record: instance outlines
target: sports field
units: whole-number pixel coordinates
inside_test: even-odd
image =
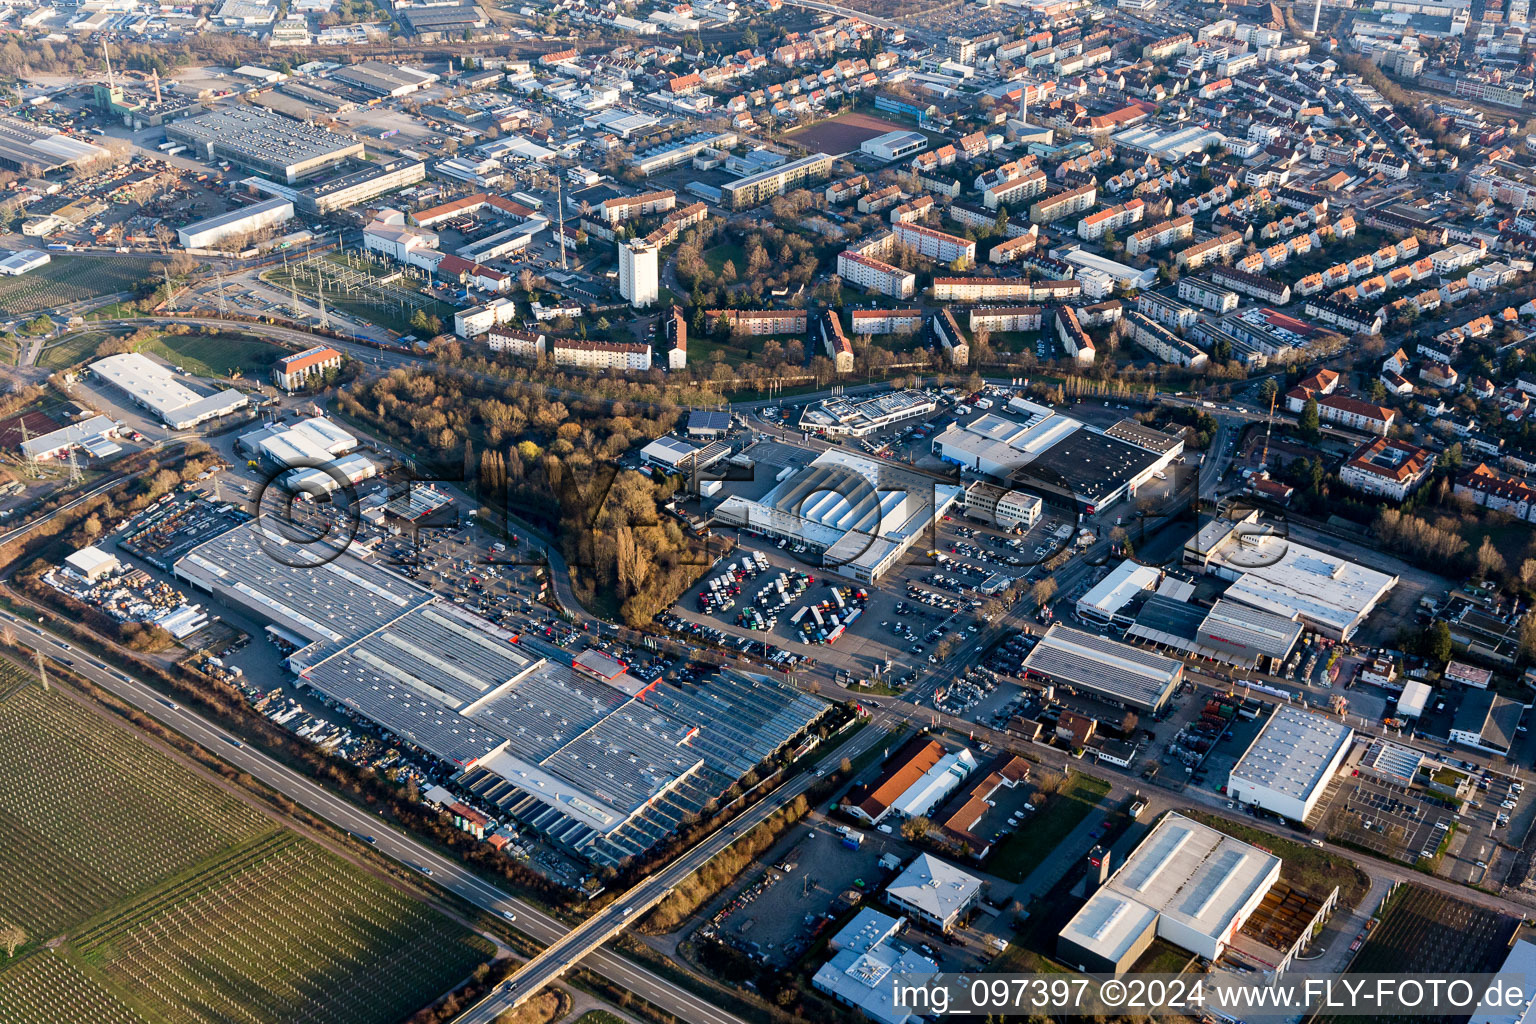
[[[822,121],[808,127],[794,130],[785,134],[784,139],[810,151],[839,155],[857,150],[862,143],[892,131],[907,129],[907,125],[861,112],[848,112]]]
[[[0,924],[20,926],[27,935],[14,959],[0,960],[0,1022],[23,1024],[87,1020],[104,1024],[394,1024],[462,980],[495,951],[491,945],[418,900],[276,823],[118,726],[56,691],[47,692],[13,666],[0,662],[0,762],[11,767],[0,775]]]
[[[268,369],[286,351],[277,346],[248,335],[230,335],[208,336],[191,334],[187,335],[163,335],[144,344],[141,349],[159,356],[197,376],[210,377],[228,377],[238,370],[246,377],[265,376]]]
[[[140,282],[151,276],[150,261],[122,257],[55,253],[48,264],[22,275],[0,278],[0,311],[9,316],[30,313],[98,296],[136,290]]]

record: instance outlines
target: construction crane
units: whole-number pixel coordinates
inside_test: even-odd
[[[1275,409],[1279,391],[1278,386],[1271,398],[1271,402],[1266,424],[1266,433],[1258,468],[1258,472],[1261,477],[1267,473],[1267,462],[1272,433]]]

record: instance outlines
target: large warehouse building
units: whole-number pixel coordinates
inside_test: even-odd
[[[1137,613],[1134,623],[1126,630],[1128,636],[1195,656],[1247,668],[1270,668],[1285,661],[1302,635],[1305,627],[1296,619],[1220,598],[1208,609],[1175,597],[1157,594],[1149,597]]]
[[[716,521],[821,549],[825,567],[865,583],[873,583],[890,569],[962,495],[962,488],[884,461],[865,458],[839,449],[830,449],[757,500],[732,495],[715,508]]]
[[[1026,658],[1024,664],[1025,676],[1072,688],[1117,705],[1155,713],[1164,706],[1183,678],[1184,663],[1100,636],[1058,624],[1052,626]]]
[[[1336,640],[1348,640],[1397,582],[1397,577],[1299,543],[1277,533],[1259,520],[1257,510],[1235,519],[1219,518],[1207,522],[1185,546],[1184,563],[1233,582],[1224,597],[1289,618],[1296,618],[1316,632]]]
[[[1156,937],[1212,961],[1223,953],[1280,878],[1281,858],[1175,812],[1164,817],[1058,935],[1058,959],[1083,971],[1120,974],[1130,969]]]
[[[456,784],[480,802],[539,830],[592,863],[612,865],[649,849],[821,715],[827,704],[786,684],[726,671],[696,685],[644,684],[613,659],[571,658],[555,647],[544,656],[498,627],[438,600],[430,591],[350,551],[321,566],[305,566],[311,554],[259,518],[198,546],[174,564],[176,578],[270,625],[268,629],[298,649],[287,660],[303,684],[345,705],[389,733],[457,768]]]
[[[1183,446],[1177,438],[1125,421],[1101,432],[1049,407],[1015,397],[998,413],[987,413],[965,424],[953,423],[930,441],[932,453],[945,461],[994,478],[1003,483],[1044,494],[1050,500],[1075,507],[1091,514],[1127,497],[1135,497],[1137,490],[1165,469],[1182,453]]]
[[[1348,753],[1354,730],[1341,722],[1287,705],[1280,705],[1231,771],[1226,790],[1233,800],[1277,814],[1295,822],[1305,822]]]
[[[284,198],[272,198],[244,207],[236,208],[193,223],[178,229],[178,241],[185,249],[207,249],[229,239],[239,239],[264,229],[282,224],[294,217],[294,205]]]
[[[175,121],[166,126],[167,139],[188,144],[200,158],[208,161],[225,160],[268,177],[277,182],[290,184],[314,175],[349,158],[364,156],[364,144],[318,126],[253,106],[235,106],[195,117]]]
[[[201,395],[182,383],[171,370],[139,353],[121,353],[100,359],[89,365],[89,370],[126,393],[133,401],[152,412],[171,428],[181,430],[234,411],[249,404],[247,396],[234,389],[226,389],[211,395]]]

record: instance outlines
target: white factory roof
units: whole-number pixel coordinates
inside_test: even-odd
[[[91,364],[89,368],[105,380],[127,392],[134,400],[152,411],[170,426],[178,428],[189,426],[244,406],[248,401],[245,395],[233,389],[228,389],[213,395],[203,396],[182,384],[169,369],[139,353],[122,353],[103,358]]]
[[[1255,891],[1272,883],[1281,858],[1176,813],[1168,814],[1063,929],[1062,937],[1118,963],[1133,939],[1143,933],[1151,917],[1161,917],[1208,938],[1224,942],[1242,908],[1255,896]]]
[[[939,761],[897,798],[890,808],[903,817],[925,816],[941,801],[956,789],[976,767],[976,761],[968,748],[945,755]]]
[[[1249,534],[1240,539],[1230,539],[1218,548],[1211,561],[1212,568],[1239,576],[1223,596],[1288,617],[1296,615],[1315,627],[1341,633],[1356,628],[1378,601],[1398,582],[1396,577],[1275,535],[1256,536]]]
[[[839,952],[816,972],[813,982],[816,987],[835,996],[841,1002],[855,1007],[879,1024],[905,1024],[921,1016],[910,1009],[896,1005],[897,986],[892,982],[896,976],[934,974],[938,965],[913,950],[900,948],[889,942],[881,942],[862,954],[848,948]]]
[[[1486,998],[1469,1018],[1467,1024],[1523,1024],[1536,1019],[1536,1002],[1528,998],[1517,1008],[1488,1004]],[[1519,983],[1519,979],[1536,978],[1536,944],[1521,938],[1511,947],[1498,973],[1511,976],[1505,981]],[[1520,985],[1529,994],[1531,987],[1528,981]]]
[[[1405,684],[1397,702],[1398,715],[1416,718],[1422,715],[1432,693],[1432,688],[1425,682],[1418,680],[1409,680]]]
[[[1280,795],[1305,800],[1318,786],[1326,783],[1326,773],[1335,753],[1351,741],[1353,730],[1341,722],[1287,705],[1280,705],[1231,772],[1231,780],[1241,779]]]
[[[106,416],[96,415],[87,419],[23,441],[20,447],[24,455],[31,457],[43,457],[73,445],[82,445],[104,437],[116,429],[118,424]]]
[[[887,886],[887,895],[943,921],[969,904],[981,885],[981,880],[957,867],[923,852]]]
[[[94,572],[105,567],[109,567],[117,563],[116,557],[93,545],[82,548],[66,557],[66,564],[88,577]]]
[[[1106,617],[1112,615],[1131,601],[1139,593],[1157,587],[1160,571],[1127,559],[1113,570],[1078,601],[1078,608],[1090,607]]]

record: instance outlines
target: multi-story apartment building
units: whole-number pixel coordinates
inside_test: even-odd
[[[920,225],[901,223],[893,226],[893,231],[899,243],[913,249],[921,255],[946,264],[961,260],[968,266],[975,263],[976,242]]]
[[[1059,342],[1068,354],[1072,355],[1078,364],[1084,366],[1092,365],[1097,354],[1094,343],[1083,327],[1075,310],[1069,306],[1062,306],[1057,308],[1055,315],[1055,328]]]
[[[915,275],[889,263],[845,249],[838,257],[837,271],[840,278],[846,283],[863,289],[897,298],[911,298],[915,293]]]
[[[1081,284],[1075,280],[1032,280],[1016,278],[946,277],[933,279],[932,292],[934,301],[986,302],[1056,302],[1074,300],[1082,293]]]
[[[676,194],[671,190],[662,190],[633,196],[615,197],[602,201],[593,212],[596,217],[611,227],[639,217],[672,210],[676,204]]]
[[[667,369],[672,370],[680,370],[686,368],[687,360],[688,324],[681,307],[674,303],[662,320],[662,337],[667,359]]]
[[[1269,277],[1232,267],[1216,266],[1211,269],[1208,275],[1212,283],[1263,301],[1279,305],[1287,304],[1292,298],[1290,286]]]
[[[993,264],[1006,264],[1022,258],[1035,250],[1038,243],[1037,235],[1030,234],[1023,234],[1000,243],[992,247],[988,255],[989,262]]]
[[[824,179],[829,173],[835,158],[826,153],[818,153],[721,185],[722,205],[731,210],[747,209],[808,182]]]
[[[586,369],[603,370],[645,371],[651,368],[652,349],[650,345],[636,342],[610,342],[557,337],[551,342],[553,360],[557,366],[571,366]]]
[[[1160,294],[1152,291],[1142,291],[1135,300],[1135,308],[1138,313],[1173,330],[1186,330],[1194,326],[1200,318],[1200,310],[1178,298]]]
[[[1041,306],[977,306],[969,309],[968,324],[971,331],[1007,332],[1038,331],[1043,327],[1043,311]]]
[[[1132,234],[1126,241],[1126,251],[1133,256],[1138,256],[1192,237],[1193,233],[1193,220],[1190,216],[1185,215],[1142,229]]]
[[[1044,193],[1048,185],[1048,178],[1044,172],[1036,168],[1024,172],[1019,175],[988,186],[983,189],[983,202],[986,207],[994,210],[1004,206],[1014,207]]]
[[[724,319],[729,325],[733,334],[746,335],[803,335],[807,328],[807,313],[805,309],[755,310],[712,309],[706,312],[711,325]]]
[[[1178,252],[1175,257],[1176,265],[1184,269],[1193,270],[1228,259],[1241,252],[1245,244],[1241,232],[1231,231],[1188,247]]]
[[[1030,208],[1030,219],[1033,223],[1040,224],[1050,223],[1063,218],[1075,215],[1092,208],[1097,200],[1097,184],[1089,183],[1036,201]]]
[[[1522,479],[1495,470],[1480,462],[1475,468],[1458,479],[1453,489],[1454,494],[1470,498],[1474,503],[1528,522],[1536,522],[1536,491]]]
[[[1379,334],[1384,323],[1380,310],[1374,310],[1356,304],[1315,296],[1308,299],[1304,308],[1307,315],[1354,333],[1373,335]]]
[[[506,328],[497,328],[490,331],[487,336],[487,343],[490,351],[526,358],[535,358],[545,353],[547,339],[545,334]]]
[[[1177,296],[1220,314],[1225,314],[1236,310],[1241,300],[1236,292],[1220,287],[1209,281],[1199,277],[1185,276],[1179,280]]]
[[[660,246],[643,239],[637,239],[618,245],[620,294],[635,308],[642,308],[655,303],[659,296],[659,256]]]
[[[904,309],[857,309],[852,311],[850,317],[852,334],[859,335],[910,334],[920,329],[923,321],[922,310],[913,308]]]
[[[933,322],[934,334],[948,357],[951,365],[958,368],[968,365],[969,355],[969,341],[950,308],[946,307],[934,315]]]
[[[1341,481],[1351,489],[1374,496],[1403,501],[1429,477],[1437,457],[1427,450],[1405,442],[1382,437],[1362,445],[1345,462],[1340,470]]]
[[[1139,312],[1132,312],[1125,315],[1125,322],[1130,326],[1132,339],[1141,347],[1163,362],[1198,370],[1207,364],[1209,356],[1190,343],[1174,334],[1165,327]]]
[[[1079,220],[1077,228],[1078,237],[1086,241],[1098,241],[1109,231],[1119,231],[1141,222],[1145,215],[1146,203],[1138,198],[1124,203],[1091,213]]]
[[[844,331],[839,313],[833,309],[827,309],[818,319],[818,326],[825,353],[833,361],[835,372],[842,374],[852,373],[854,366],[854,355],[852,345]]]

